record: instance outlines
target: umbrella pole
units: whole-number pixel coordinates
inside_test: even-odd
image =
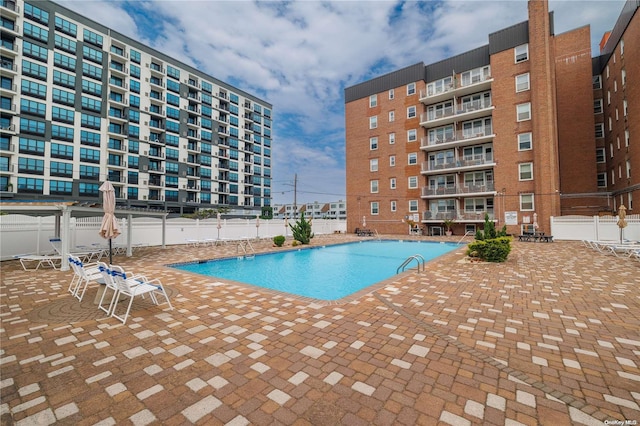
[[[110,237],[109,242],[109,261],[110,267],[112,264],[112,240]]]

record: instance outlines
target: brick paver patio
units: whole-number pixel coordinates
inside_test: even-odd
[[[96,287],[90,287],[81,305],[66,291],[72,273],[47,270],[24,272],[16,261],[2,262],[0,294],[0,412],[3,424],[144,425],[151,424],[290,425],[473,425],[601,425],[616,420],[640,421],[640,262],[596,253],[577,242],[556,242],[550,244],[515,242],[509,260],[503,264],[465,263],[462,248],[428,263],[425,273],[408,272],[347,303],[321,303],[177,271],[164,267],[166,263],[235,255],[235,246],[142,248],[131,258],[118,256],[113,261],[129,270],[160,278],[169,290],[174,310],[136,301],[126,325],[105,316],[93,303]],[[355,238],[348,236],[318,236],[313,244],[326,244]],[[256,244],[258,251],[272,250],[269,241]]]

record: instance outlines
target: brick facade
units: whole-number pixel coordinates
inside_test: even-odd
[[[407,96],[406,87],[380,87],[380,80],[371,83],[369,95],[376,95],[377,104],[372,108],[362,86],[358,87],[358,99],[348,97],[346,107],[347,198],[349,206],[348,230],[361,227],[364,215],[368,226],[382,233],[407,233],[407,221],[415,213],[422,230],[428,233],[440,233],[445,218],[455,219],[454,232],[458,235],[481,228],[486,213],[501,227],[506,221],[505,211],[518,222],[507,227],[510,233],[519,233],[521,225],[537,220],[540,230],[550,232],[550,216],[574,214],[592,215],[611,210],[622,201],[627,206],[640,185],[631,171],[640,169],[640,150],[633,148],[634,136],[640,132],[637,128],[640,96],[636,82],[640,77],[637,57],[640,52],[637,12],[624,32],[624,55],[614,54],[609,57],[609,79],[602,75],[603,88],[594,90],[589,26],[557,35],[551,34],[552,25],[547,0],[531,0],[529,4],[529,21],[492,34],[485,59],[478,49],[424,68],[424,81],[416,81],[416,95]],[[597,138],[594,125],[605,121],[604,137]],[[597,148],[606,148],[606,162],[596,162]],[[418,165],[407,165],[408,154],[418,151]],[[417,129],[418,142],[407,142],[408,129]],[[408,189],[408,178],[417,175],[419,189]],[[419,117],[407,119],[407,107],[414,105]],[[594,111],[594,99],[603,98],[603,112]],[[369,117],[378,115],[378,128],[369,130]],[[370,159],[378,158],[378,171],[370,171]],[[418,212],[409,211],[410,200],[418,200]],[[371,193],[371,180],[378,181],[378,193]],[[371,137],[378,137],[377,148],[370,148]],[[600,173],[605,172],[609,186],[603,186]],[[378,203],[379,211],[372,215],[371,204]],[[395,144],[389,144],[389,133],[395,133]],[[395,111],[395,120],[389,123],[389,111]],[[389,188],[390,179],[396,179],[396,189]],[[622,83],[622,69],[626,72],[626,84]],[[395,156],[395,166],[390,165],[389,156]],[[393,89],[394,98],[389,100],[389,89]],[[392,200],[396,202],[396,211],[391,211]],[[611,92],[611,103],[607,102],[607,92]],[[608,116],[613,116],[610,132]],[[444,68],[451,63],[450,75]],[[392,72],[386,81],[394,81]],[[468,69],[459,69],[462,62]]]

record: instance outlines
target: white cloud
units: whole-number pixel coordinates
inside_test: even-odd
[[[279,180],[291,179],[298,172],[302,183],[306,179],[330,193],[344,193],[344,88],[386,72],[422,61],[428,64],[488,43],[488,34],[527,19],[527,1],[511,1],[323,1],[272,2],[268,1],[201,1],[183,0],[134,2],[63,1],[64,5],[132,37],[137,38],[163,52],[272,103],[274,107],[273,160],[275,202],[291,201],[291,197],[282,198],[277,192]],[[550,9],[555,11],[556,33],[562,32],[591,23],[593,38],[597,42],[605,29],[611,29],[625,1],[550,1]],[[317,195],[308,199],[323,201],[339,197]]]

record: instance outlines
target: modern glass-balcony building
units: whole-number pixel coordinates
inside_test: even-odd
[[[101,182],[108,179],[114,184],[118,204],[123,206],[164,208],[172,212],[187,213],[203,208],[228,207],[232,213],[252,215],[271,204],[272,107],[269,103],[50,1],[1,0],[1,20],[0,195],[14,199],[98,201]]]

